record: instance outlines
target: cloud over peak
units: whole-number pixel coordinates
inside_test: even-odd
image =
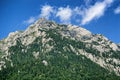
[[[31,17],[27,20],[23,22],[26,24],[30,24],[34,22],[35,22],[36,18],[35,20],[35,17]]]
[[[62,23],[68,24],[71,23],[71,20],[74,20],[75,22],[81,24],[79,25],[84,25],[92,21],[93,20],[97,19],[104,15],[105,12],[108,7],[112,4],[113,0],[103,0],[102,2],[98,1],[94,3],[96,4],[92,5],[88,5],[92,2],[89,0],[86,1],[88,2],[84,3],[88,6],[87,7],[82,5],[81,6],[77,6],[73,7],[74,8],[69,7],[69,5],[65,7],[56,7],[48,5],[45,5],[41,7],[41,11],[38,17],[30,17],[30,19],[26,22],[30,23],[34,22],[36,19],[40,18],[44,17],[42,18],[50,19],[54,19],[58,20]],[[115,11],[116,15],[118,13],[120,13],[120,8],[117,8]]]
[[[94,19],[98,19],[99,18],[103,15],[104,15],[104,13],[106,9],[112,2],[112,0],[106,0],[102,2],[96,2],[95,5],[91,6],[87,9],[84,10],[84,14],[82,16],[83,18],[81,24],[84,25],[88,23]]]
[[[52,6],[48,5],[44,5],[43,7],[42,5],[40,17],[45,17],[43,18],[49,19],[49,17],[50,17],[52,12],[54,11]]]
[[[59,17],[61,22],[66,23],[70,23],[71,15],[72,17],[72,11],[70,7],[69,9],[69,6],[65,7],[66,8],[62,7],[58,8],[58,10],[56,14],[56,17]]]

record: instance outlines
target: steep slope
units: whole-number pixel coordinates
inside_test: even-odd
[[[118,80],[120,79],[119,74],[120,76],[120,51],[119,46],[112,42],[102,35],[98,34],[93,34],[89,31],[81,27],[76,26],[72,25],[68,25],[58,24],[52,21],[48,21],[42,18],[42,19],[38,20],[24,31],[17,31],[9,34],[9,36],[5,39],[0,41],[0,76],[2,80],[7,80],[5,79],[14,80],[25,80],[23,79],[32,80],[50,80],[50,79],[54,80],[58,79],[63,80],[81,80],[79,79],[85,80],[89,80],[87,79],[94,80]]]

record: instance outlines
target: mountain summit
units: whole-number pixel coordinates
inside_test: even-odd
[[[25,31],[18,31],[10,33],[7,38],[4,39],[0,41],[0,76],[1,80],[59,80],[110,80],[120,80],[120,46],[112,42],[102,35],[100,34],[93,34],[89,31],[81,27],[74,25],[72,25],[58,24],[53,21],[49,21],[43,18],[41,18],[33,24],[28,27]]]

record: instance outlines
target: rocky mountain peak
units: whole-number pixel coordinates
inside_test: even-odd
[[[32,66],[32,70],[34,66],[27,63],[28,62],[31,64],[37,65],[38,66],[39,64],[39,68],[43,63],[47,69],[47,66],[51,66],[49,68],[54,66],[59,67],[53,64],[53,63],[57,61],[58,61],[56,64],[62,66],[62,70],[63,68],[67,69],[67,67],[71,66],[70,70],[76,71],[74,70],[77,68],[76,66],[78,63],[74,65],[76,67],[74,68],[73,69],[72,64],[76,63],[76,62],[80,62],[81,67],[83,70],[82,66],[83,67],[89,71],[89,68],[86,68],[84,63],[81,62],[81,61],[87,61],[88,64],[86,65],[91,66],[91,64],[95,64],[98,70],[102,68],[103,69],[108,70],[112,75],[112,72],[116,74],[118,77],[120,74],[120,46],[112,42],[104,36],[100,34],[93,34],[85,28],[74,25],[57,24],[56,22],[47,20],[43,18],[42,18],[38,20],[33,24],[32,24],[24,31],[19,31],[13,32],[8,35],[8,37],[3,40],[0,41],[0,70],[5,69],[7,69],[9,62],[9,66],[13,67],[17,67],[16,70],[21,71],[17,69],[20,66],[24,69],[24,67],[20,65],[23,65],[27,67],[28,67]],[[68,61],[67,64],[67,65],[63,67],[60,62],[64,63],[64,61]],[[73,57],[77,57],[75,58],[73,60]],[[24,64],[29,64],[27,66]],[[79,58],[81,60],[79,61],[78,60]],[[73,62],[75,59],[75,62],[71,63]],[[108,73],[107,71],[104,72]],[[31,60],[30,62],[28,61]],[[99,68],[98,66],[99,64]]]

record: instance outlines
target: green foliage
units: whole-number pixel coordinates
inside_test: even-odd
[[[1,50],[0,49],[0,58],[3,54]]]
[[[95,41],[92,41],[92,44],[97,45],[99,45],[99,43]]]
[[[120,59],[120,51],[110,51],[112,54],[110,57],[118,59]]]

